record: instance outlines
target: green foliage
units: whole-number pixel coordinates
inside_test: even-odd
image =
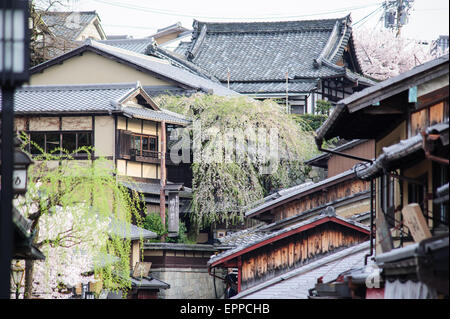
[[[167,234],[167,232],[166,228],[163,224],[160,215],[156,213],[149,213],[145,218],[143,222],[143,228],[154,232],[160,237]]]
[[[326,121],[327,117],[326,115],[318,114],[292,114],[292,118],[300,125],[302,129],[308,131],[312,131],[314,132]]]
[[[194,150],[193,177],[193,204],[194,212],[192,223],[198,227],[205,227],[213,223],[238,223],[242,222],[245,210],[256,201],[277,189],[291,186],[300,182],[304,179],[303,172],[303,161],[317,153],[312,134],[300,126],[279,105],[270,100],[262,101],[257,101],[244,97],[221,97],[213,95],[196,94],[189,97],[161,96],[155,100],[162,107],[187,116],[193,119],[193,127],[201,125],[201,139],[198,143],[202,150],[221,157],[225,154],[223,137],[227,131],[244,132],[240,135],[247,145],[258,144],[269,146],[267,141],[262,140],[257,136],[251,137],[246,130],[273,129],[278,132],[278,150],[279,163],[269,174],[262,169],[270,163],[267,158],[244,156],[237,161],[237,152],[232,151],[232,161],[208,161],[204,160],[196,161],[197,150]]]
[[[164,226],[161,219],[160,215],[156,213],[149,213],[145,218],[143,222],[143,228],[155,232],[158,236],[160,238],[163,236],[168,234],[168,218],[166,218],[166,225]],[[166,237],[165,241],[175,243],[190,243],[187,234],[188,230],[184,222],[180,220],[179,223],[179,235],[176,237]],[[160,242],[160,239],[154,239],[150,241],[156,242]]]
[[[330,102],[328,101],[319,99],[319,100],[316,101],[315,112],[317,114],[329,116],[330,114],[331,106],[332,106]]]
[[[52,154],[44,153],[37,144],[29,140],[28,135],[22,134],[24,145],[31,144],[42,152],[33,158],[35,163],[29,169],[28,191],[21,204],[21,208],[27,217],[33,221],[33,230],[39,230],[39,221],[43,216],[56,213],[61,214],[60,219],[64,219],[64,212],[73,208],[82,209],[81,225],[75,227],[81,227],[90,223],[93,228],[102,221],[107,221],[107,224],[130,225],[132,217],[140,224],[140,212],[143,207],[142,198],[135,192],[131,192],[116,180],[116,172],[111,161],[101,158],[92,160],[90,155],[94,149],[88,147],[78,148],[77,153],[85,152],[89,156],[84,160],[77,160],[64,149],[57,149]],[[104,233],[94,234],[95,245],[88,246],[94,250],[89,252],[95,256],[107,256],[115,258],[119,261],[112,263],[106,263],[102,262],[94,263],[94,271],[97,278],[101,278],[104,288],[112,290],[121,290],[125,293],[131,286],[129,261],[130,249],[130,241],[110,231],[109,225]],[[57,237],[39,243],[39,238],[35,238],[36,244],[40,247],[50,244],[55,245],[61,244],[61,238]],[[120,234],[124,234],[130,229],[124,229]],[[79,238],[81,244],[85,238]]]

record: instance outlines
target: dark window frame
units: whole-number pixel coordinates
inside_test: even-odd
[[[61,130],[57,131],[24,131],[32,141],[31,134],[44,134],[44,142],[43,147],[40,145],[45,153],[48,153],[49,151],[47,147],[47,135],[54,134],[59,134],[59,145],[55,148],[62,148],[63,144],[63,134],[75,134],[75,148],[73,151],[80,147],[79,136],[82,134],[89,134],[90,145],[82,145],[90,147],[89,146],[93,147],[94,143],[93,138],[94,138],[92,130]],[[70,155],[71,155],[75,158],[80,159],[87,158],[88,156],[87,152],[75,153],[70,153],[71,150],[68,150]],[[27,145],[27,150],[30,154],[35,156],[37,155],[41,155],[41,153],[34,153],[32,149],[31,144]],[[63,155],[60,149],[59,153],[51,153],[54,155]]]
[[[396,184],[395,178],[388,174],[384,174],[379,178],[380,184],[380,206],[382,211],[386,217],[386,221],[391,227],[395,227],[395,182]]]
[[[135,155],[149,157],[158,157],[159,149],[158,136],[154,135],[137,133],[131,133],[131,139],[132,143],[130,148],[132,149]],[[140,137],[140,148],[139,150],[135,148],[135,144],[134,142],[136,137]],[[148,139],[147,145],[147,149],[143,149],[143,140],[144,138]],[[154,149],[151,149],[150,145],[154,145]],[[150,140],[154,140],[154,143],[151,143]]]

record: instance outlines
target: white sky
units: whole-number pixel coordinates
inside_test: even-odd
[[[382,0],[258,0],[225,0],[218,1],[208,0],[72,0],[69,9],[76,11],[96,10],[100,17],[104,29],[107,35],[129,34],[136,38],[152,35],[158,29],[179,22],[185,27],[191,28],[193,18],[203,21],[229,22],[234,21],[272,21],[316,19],[342,17],[350,13],[355,29],[367,27],[381,27],[384,23],[379,21],[383,10],[374,11],[381,6]],[[420,40],[434,40],[440,35],[449,35],[449,0],[415,0],[411,11],[409,22],[402,30],[402,35]]]

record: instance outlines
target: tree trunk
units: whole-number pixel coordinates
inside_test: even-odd
[[[25,280],[24,299],[31,299],[32,291],[33,276],[34,266],[34,260],[26,260],[25,263]]]

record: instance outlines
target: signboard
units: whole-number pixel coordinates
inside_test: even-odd
[[[149,273],[151,266],[152,263],[150,262],[137,262],[134,268],[133,273],[133,277],[137,278],[141,277],[147,277]]]
[[[393,243],[389,227],[386,221],[383,213],[379,213],[376,219],[376,237],[377,241],[380,245],[382,253],[383,252],[387,252],[393,249]]]
[[[169,192],[168,197],[168,227],[169,237],[177,236],[179,231],[179,193],[177,192]]]
[[[404,221],[404,224],[408,227],[415,242],[419,242],[423,240],[432,236],[424,216],[420,207],[417,203],[413,203],[406,206],[402,209],[402,213]]]

